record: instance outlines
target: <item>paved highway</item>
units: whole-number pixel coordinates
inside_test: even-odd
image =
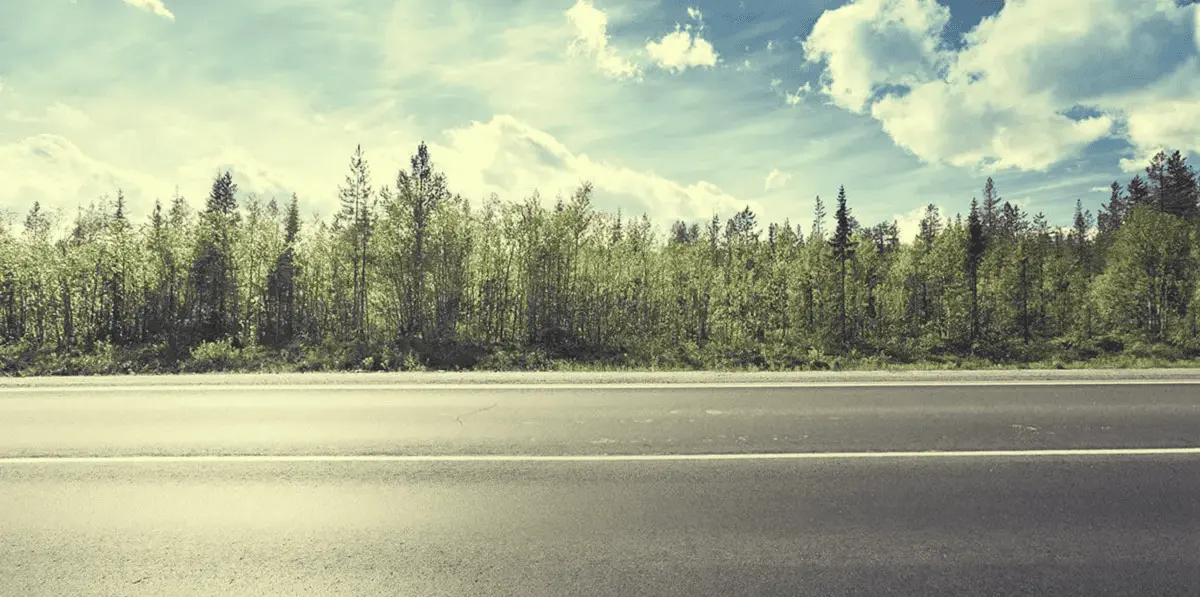
[[[322,387],[0,387],[0,595],[956,595],[1194,595],[1200,592],[1200,409],[1200,385],[1179,384],[723,388],[617,387],[504,387],[400,389],[377,385]]]

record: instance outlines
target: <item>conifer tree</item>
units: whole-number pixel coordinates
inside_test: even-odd
[[[983,191],[983,200],[981,216],[981,221],[983,228],[984,236],[989,239],[994,238],[996,234],[1000,222],[1001,212],[1001,199],[996,190],[992,177],[987,177]]]
[[[238,320],[237,291],[232,246],[238,220],[236,196],[237,185],[233,182],[231,172],[227,171],[215,179],[202,218],[197,250],[190,273],[190,306],[193,340],[197,342],[213,342],[229,338],[236,344],[241,342],[236,336]]]
[[[854,250],[852,244],[852,219],[844,187],[840,186],[837,198],[837,209],[835,213],[836,226],[834,234],[829,243],[839,264],[839,285],[840,283],[838,321],[843,347],[848,347],[850,341],[847,328],[846,302],[847,262],[854,257]]]
[[[1195,220],[1200,211],[1200,206],[1197,205],[1197,176],[1180,151],[1176,150],[1166,159],[1163,175],[1163,211],[1188,220]]]
[[[349,248],[352,273],[352,304],[350,311],[349,329],[358,342],[365,342],[367,331],[367,295],[368,291],[367,274],[369,259],[370,242],[374,226],[375,197],[370,180],[370,171],[362,150],[362,146],[358,144],[350,162],[350,170],[343,185],[338,188],[341,208],[336,217],[343,223],[346,243]]]
[[[966,272],[970,293],[970,337],[972,344],[979,338],[979,307],[978,293],[979,271],[986,248],[986,239],[977,201],[972,199],[967,225]]]

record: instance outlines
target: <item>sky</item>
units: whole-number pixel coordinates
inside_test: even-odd
[[[133,217],[145,217],[157,198],[167,202],[176,190],[199,208],[217,172],[230,169],[243,192],[282,199],[296,193],[305,212],[329,214],[356,145],[362,144],[377,185],[392,184],[422,139],[453,190],[476,202],[491,194],[518,201],[537,189],[547,202],[590,179],[597,208],[649,215],[654,221],[723,219],[749,205],[761,224],[788,219],[807,228],[817,194],[829,205],[844,184],[853,213],[864,225],[894,219],[910,237],[924,205],[934,202],[947,214],[962,213],[992,175],[1003,198],[1066,225],[1078,198],[1096,212],[1113,180],[1127,181],[1158,148],[1180,149],[1200,163],[1200,22],[1196,5],[1160,0],[442,0],[0,0],[0,208],[22,214],[35,201],[70,214],[81,204],[123,190]]]

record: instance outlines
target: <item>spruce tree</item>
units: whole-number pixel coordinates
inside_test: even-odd
[[[1151,159],[1150,163],[1145,169],[1149,186],[1150,198],[1157,209],[1161,211],[1167,211],[1167,202],[1168,182],[1166,176],[1166,169],[1167,155],[1162,151],[1158,151]]]
[[[191,316],[194,342],[213,342],[231,338],[236,344],[241,342],[237,336],[237,294],[232,247],[234,230],[237,222],[236,203],[237,185],[233,182],[231,173],[227,171],[215,179],[203,214],[196,256],[193,262],[190,277]]]
[[[1114,181],[1110,188],[1111,192],[1109,201],[1102,205],[1098,220],[1098,233],[1102,236],[1109,236],[1117,231],[1128,214],[1128,206],[1127,199],[1119,183]]]
[[[1126,192],[1127,198],[1127,204],[1126,218],[1131,210],[1140,205],[1147,205],[1151,203],[1152,197],[1150,189],[1140,175],[1137,175],[1128,183]]]
[[[1173,215],[1190,220],[1194,220],[1198,214],[1200,208],[1197,204],[1197,176],[1180,151],[1176,150],[1170,155],[1165,164],[1163,185],[1164,189],[1164,211]]]
[[[299,271],[296,261],[296,247],[300,230],[300,223],[297,197],[294,193],[286,211],[284,249],[276,259],[267,276],[266,324],[264,328],[264,343],[277,347],[289,344],[295,337],[297,328],[296,287]]]
[[[840,286],[839,301],[839,326],[842,344],[845,348],[849,346],[846,311],[847,301],[846,290],[847,268],[847,261],[853,258],[854,250],[852,243],[852,219],[848,205],[844,186],[840,186],[837,198],[837,208],[835,213],[836,227],[834,234],[829,243],[840,266],[839,279]]]
[[[813,220],[809,239],[824,239],[825,229],[825,219],[827,215],[824,204],[819,194],[815,199]]]
[[[978,286],[979,269],[986,249],[986,239],[980,215],[978,202],[973,197],[967,222],[967,232],[966,271],[970,292],[970,327],[970,337],[973,344],[978,339],[979,329]]]
[[[926,206],[923,216],[919,223],[919,231],[917,237],[922,246],[922,250],[927,253],[932,249],[934,241],[942,229],[943,224],[939,210],[937,206],[931,203]]]
[[[350,162],[350,171],[346,176],[344,184],[338,188],[341,208],[337,215],[338,219],[345,224],[345,240],[350,249],[349,258],[352,270],[352,302],[350,313],[349,330],[357,341],[365,343],[367,331],[367,271],[369,260],[369,253],[374,221],[375,201],[370,179],[370,170],[363,153],[362,146],[358,144]]]
[[[983,200],[981,217],[981,221],[985,237],[992,238],[996,235],[1001,214],[1001,199],[997,193],[993,179],[989,177],[987,177],[983,191]]]

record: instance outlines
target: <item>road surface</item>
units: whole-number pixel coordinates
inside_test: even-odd
[[[1200,384],[831,387],[554,387],[397,388],[370,384],[298,387],[0,387],[0,595],[923,595],[1194,595],[1200,592],[1200,398]]]

